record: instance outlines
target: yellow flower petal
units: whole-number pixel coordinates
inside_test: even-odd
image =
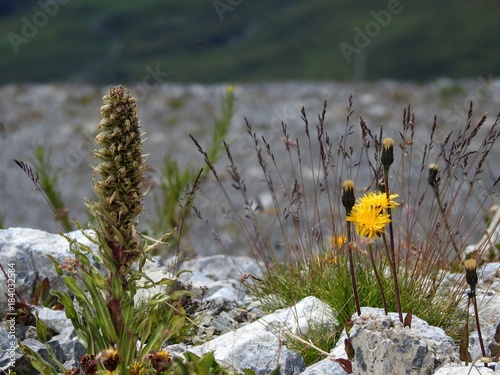
[[[391,194],[388,200],[385,193],[379,192],[371,192],[366,194],[358,200],[358,204],[372,206],[382,209],[394,208],[399,204],[393,200],[399,195],[397,194]]]
[[[346,219],[346,220],[354,223],[357,235],[373,238],[385,232],[385,226],[392,221],[387,211],[388,208],[395,208],[398,204],[393,199],[397,197],[397,194],[390,195],[388,200],[384,193],[379,193],[371,192],[358,199],[358,202],[354,206],[350,215]]]

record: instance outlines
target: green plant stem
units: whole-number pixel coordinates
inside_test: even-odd
[[[376,280],[380,290],[385,315],[388,315],[388,309],[384,291],[379,275],[374,258],[373,254],[372,245],[368,243],[368,251],[370,259],[371,264],[373,269]]]
[[[348,244],[347,248],[348,252],[349,266],[351,281],[353,289],[353,294],[355,302],[357,313],[359,317],[361,315],[361,311],[358,294],[357,291],[357,285],[355,275],[354,267],[354,263],[352,254],[351,237],[352,239],[351,227],[350,222],[347,222],[347,234]]]
[[[397,275],[396,262],[394,243],[394,236],[392,220],[392,213],[390,208],[388,208],[387,211],[390,218],[389,226],[390,248],[390,257],[389,261],[390,263],[394,286],[395,298],[400,322],[403,323],[402,307],[401,306],[399,286]],[[390,192],[388,178],[389,167],[384,167],[385,194],[388,201],[390,200]],[[384,246],[388,247],[387,246],[387,242],[384,234]]]

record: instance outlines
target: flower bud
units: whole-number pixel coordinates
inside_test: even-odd
[[[439,169],[437,165],[433,163],[431,163],[428,168],[428,181],[431,186],[431,187],[436,188],[439,184]]]
[[[471,289],[471,293],[474,293],[478,280],[476,265],[476,261],[473,259],[469,259],[464,262],[466,275],[466,280]]]
[[[382,178],[377,181],[377,186],[379,191],[383,193],[387,192],[386,191],[386,187],[385,180]]]
[[[385,138],[382,143],[383,147],[382,151],[381,162],[385,169],[388,169],[390,165],[392,165],[394,161],[394,151],[393,153],[394,146],[394,142],[392,138]]]
[[[352,180],[347,180],[345,181],[344,181],[342,197],[342,203],[346,210],[346,213],[348,216],[351,212],[352,208],[355,204],[354,188],[354,184]]]

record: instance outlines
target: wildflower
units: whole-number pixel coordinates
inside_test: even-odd
[[[399,195],[393,194],[387,197],[385,193],[375,192],[371,192],[358,199],[358,201],[354,206],[351,213],[347,216],[346,220],[354,223],[356,227],[356,231],[359,235],[373,238],[384,232],[386,224],[391,222],[390,216],[387,212],[387,209],[394,208],[399,204],[393,200]]]
[[[389,214],[387,213],[379,207],[361,203],[363,204],[355,204],[351,213],[345,220],[355,223],[356,231],[357,235],[373,238],[385,232],[385,227],[391,220]]]
[[[139,362],[136,362],[131,366],[130,371],[130,375],[141,375],[145,373],[144,365],[143,364]]]
[[[95,356],[90,354],[85,354],[80,358],[80,363],[82,371],[85,375],[95,375],[97,372],[97,363],[95,359]]]
[[[120,359],[118,351],[114,349],[110,349],[103,352],[101,360],[103,365],[105,369],[110,371],[112,372],[117,368],[120,361]]]
[[[171,361],[172,361],[170,353],[164,350],[161,350],[154,353],[149,354],[148,358],[149,358],[154,369],[158,372],[165,371],[163,370],[167,369]]]
[[[332,236],[330,239],[330,248],[339,249],[344,245],[347,241],[348,240],[346,235],[338,235],[336,236]]]
[[[371,192],[366,194],[358,200],[357,205],[363,205],[372,207],[377,208],[380,210],[384,210],[398,206],[398,203],[393,200],[398,197],[398,194],[391,194],[388,199],[385,193],[377,192]]]

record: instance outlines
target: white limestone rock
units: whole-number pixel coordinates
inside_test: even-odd
[[[340,365],[340,364],[333,360],[328,358],[326,358],[308,367],[305,371],[300,374],[303,375],[343,375],[347,374]]]
[[[466,247],[465,252],[466,255],[475,252],[484,253],[488,253],[492,249],[494,249],[496,245],[500,244],[500,206],[495,206],[490,210],[494,215],[490,222],[490,225],[487,227],[483,236],[476,244],[470,245]]]
[[[492,371],[492,369],[484,367],[485,366],[481,363],[476,364],[462,367],[450,366],[444,366],[435,371],[433,375],[472,375],[470,374],[479,375],[479,374],[486,375],[500,375],[500,371]]]
[[[202,345],[189,349],[199,356],[213,350],[216,359],[220,362],[238,370],[251,369],[258,374],[266,374],[272,371],[279,365],[281,366],[281,374],[289,374],[300,373],[306,369],[303,359],[297,354],[289,350],[284,343],[287,333],[298,334],[306,334],[311,327],[321,326],[333,330],[338,324],[334,313],[328,305],[314,297],[307,297],[291,308],[279,310],[233,332],[227,333]]]
[[[186,269],[192,272],[181,275],[184,277],[183,281],[190,281],[191,276],[201,274],[210,280],[215,281],[234,279],[238,279],[247,273],[260,277],[262,275],[261,266],[255,259],[243,256],[229,256],[220,254],[218,255],[202,257],[187,261],[181,262],[179,269],[182,270]]]
[[[58,290],[66,290],[64,283],[60,277],[55,272],[53,263],[46,255],[51,255],[60,263],[64,262],[67,258],[74,258],[69,249],[69,243],[65,238],[57,234],[52,234],[38,230],[23,228],[8,228],[10,229],[0,230],[0,257],[2,265],[6,270],[9,263],[13,263],[16,276],[16,290],[26,301],[32,302],[34,286],[48,276],[51,289]],[[81,232],[77,231],[68,234],[73,238],[86,245],[90,246],[94,246]],[[7,306],[6,294],[6,282],[0,282],[0,306]],[[5,309],[0,309],[0,319],[5,318]]]
[[[382,374],[386,375],[411,374],[431,374],[438,368],[446,364],[460,364],[457,348],[452,339],[445,334],[443,330],[437,327],[430,326],[424,321],[413,315],[412,328],[404,328],[394,312],[387,316],[379,309],[363,308],[361,317],[354,317],[354,325],[350,332],[351,341],[355,351],[355,356],[353,360],[353,373],[358,374]],[[342,337],[338,344],[343,345]]]
[[[67,329],[73,329],[72,325],[71,320],[67,318],[64,310],[53,310],[49,308],[42,306],[36,306],[30,310],[31,314],[39,316],[37,317],[44,322],[47,328],[52,330],[58,333],[60,333]]]

